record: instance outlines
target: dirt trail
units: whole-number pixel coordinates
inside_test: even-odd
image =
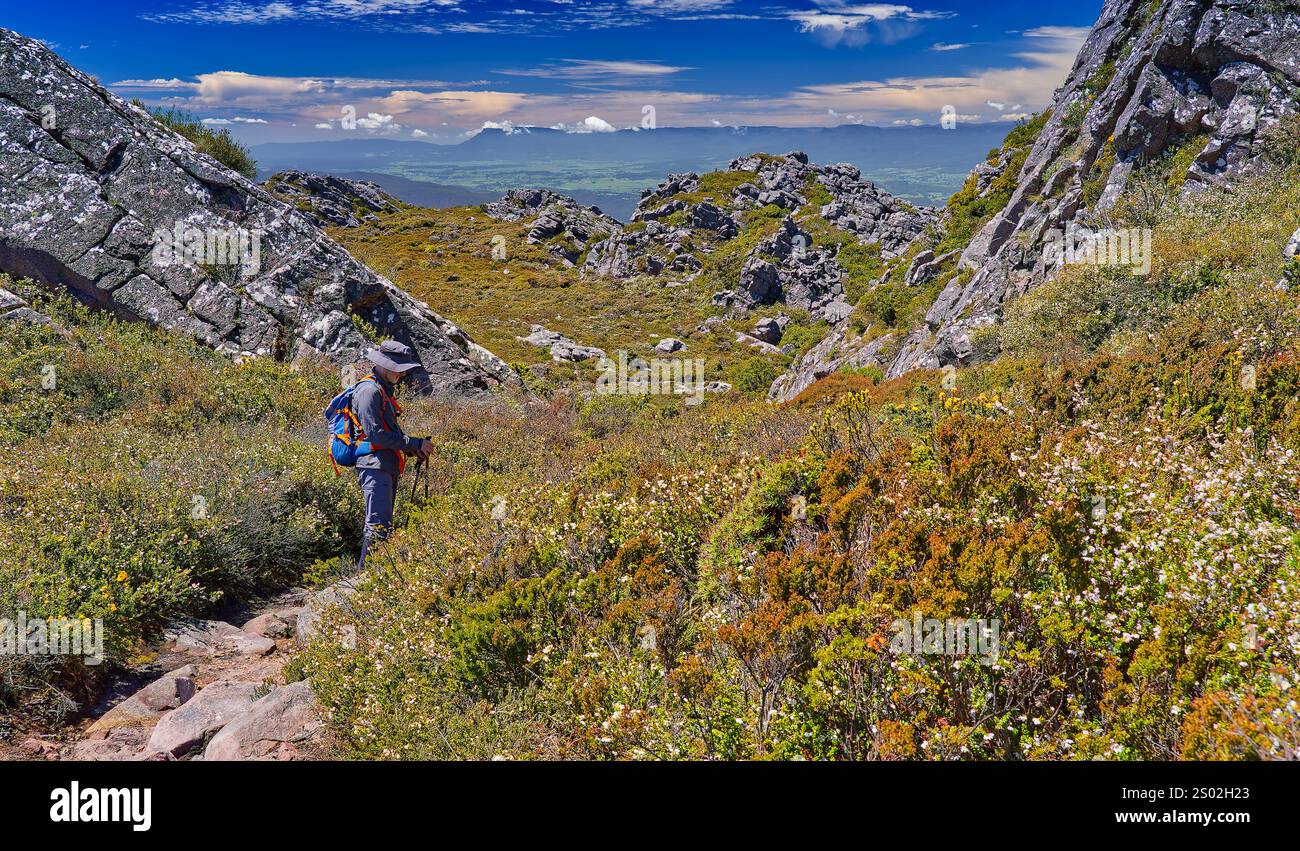
[[[305,682],[285,684],[283,670],[310,635],[325,603],[338,599],[347,581],[318,592],[297,588],[218,612],[219,619],[180,620],[168,628],[163,642],[131,668],[120,675],[81,721],[52,736],[18,737],[8,745],[0,744],[0,759],[88,760],[313,759],[327,754],[326,733],[313,695]]]

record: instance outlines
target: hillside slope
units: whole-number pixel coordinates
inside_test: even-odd
[[[669,181],[647,195],[639,222],[582,250],[571,288],[619,280],[596,273],[617,241],[644,239],[627,283],[653,294],[695,288],[689,301],[725,323],[747,321],[774,305],[712,304],[707,290],[737,292],[747,264],[771,263],[781,297],[797,265],[757,247],[794,227],[849,273],[843,299],[853,307],[809,357],[827,369],[793,370],[801,385],[776,388],[787,404],[757,404],[728,395],[695,408],[653,406],[642,396],[571,399],[558,392],[546,411],[471,423],[426,411],[442,468],[434,497],[382,554],[384,580],[364,583],[346,611],[334,612],[302,665],[347,754],[363,758],[792,759],[1294,759],[1300,740],[1300,235],[1300,125],[1285,102],[1262,99],[1269,116],[1241,159],[1192,165],[1208,143],[1167,145],[1168,155],[1137,161],[1121,186],[1085,173],[1078,196],[1119,228],[1150,228],[1153,254],[1148,272],[1101,264],[1069,265],[1000,301],[997,321],[973,336],[969,366],[944,372],[925,318],[938,296],[997,274],[961,265],[961,256],[1007,221],[1023,222],[1021,235],[987,251],[1008,262],[1038,263],[1029,223],[1072,206],[1033,184],[1075,120],[1046,115],[1013,130],[933,223],[888,256],[821,215],[825,197],[739,210],[727,207],[753,174],[722,172]],[[1290,4],[1196,3],[1204,44],[1227,44],[1239,20],[1259,12],[1257,44],[1294,31]],[[1109,4],[1075,76],[1094,76],[1097,43],[1113,44],[1116,10],[1160,19],[1170,37],[1186,3]],[[530,246],[539,262],[555,264],[544,240]],[[777,171],[795,166],[779,157],[759,159]]]

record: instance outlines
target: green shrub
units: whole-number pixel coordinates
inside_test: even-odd
[[[766,393],[781,371],[777,365],[769,360],[760,356],[754,356],[735,363],[729,374],[729,381],[738,390],[749,393]]]
[[[198,152],[211,156],[219,162],[251,180],[257,178],[257,165],[247,147],[233,138],[228,129],[214,130],[205,125],[194,116],[174,107],[149,110],[155,119],[169,129],[183,136],[192,143]]]

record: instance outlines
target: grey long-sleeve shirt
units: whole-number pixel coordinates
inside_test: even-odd
[[[353,394],[353,411],[372,446],[379,451],[361,457],[357,462],[357,468],[379,470],[396,474],[398,470],[397,451],[413,454],[419,449],[419,440],[407,437],[398,424],[396,410],[384,402],[379,385],[392,397],[394,387],[377,374],[373,374],[370,381],[363,381],[358,384]]]

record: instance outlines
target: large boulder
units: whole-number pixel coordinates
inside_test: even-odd
[[[317,701],[306,681],[300,681],[273,690],[223,727],[212,739],[202,754],[205,761],[292,759],[301,755],[301,749],[318,738],[324,727]]]
[[[154,728],[146,747],[146,753],[178,757],[189,755],[200,747],[227,724],[250,709],[258,697],[259,685],[255,683],[224,680],[212,683],[202,689],[189,701],[162,717]]]
[[[0,28],[0,270],[69,291],[88,304],[194,336],[217,349],[239,355],[294,359],[325,358],[342,365],[358,360],[369,345],[355,319],[415,348],[425,369],[416,377],[425,388],[453,398],[484,398],[499,385],[522,386],[508,366],[472,342],[459,328],[360,263],[321,231],[311,217],[206,155],[133,104],[126,102],[74,68],[40,42]]]
[[[124,728],[152,729],[166,712],[177,708],[190,700],[196,693],[196,669],[190,664],[179,669],[169,672],[115,706],[94,722],[83,734],[84,738],[94,740],[107,739],[112,731]]]

